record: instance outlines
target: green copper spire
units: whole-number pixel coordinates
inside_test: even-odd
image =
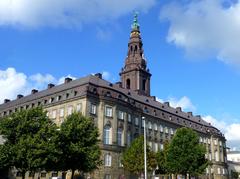
[[[138,12],[135,11],[134,14],[134,20],[132,26],[132,30],[139,30],[140,24],[139,26],[138,19]]]

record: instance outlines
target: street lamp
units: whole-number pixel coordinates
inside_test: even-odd
[[[142,120],[143,120],[144,134],[144,169],[145,177],[143,178],[147,179],[147,158],[146,143],[146,125],[145,118],[143,115]]]

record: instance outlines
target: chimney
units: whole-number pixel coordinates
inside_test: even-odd
[[[22,94],[18,94],[17,97],[17,99],[20,99],[24,96]]]
[[[51,83],[49,84],[48,85],[48,89],[50,89],[54,87],[55,85]]]
[[[156,100],[156,96],[151,96],[151,97],[155,102]]]
[[[32,89],[31,94],[34,94],[38,92],[38,90],[34,89]]]
[[[102,79],[102,74],[100,73],[96,73],[95,76],[101,79]]]
[[[118,87],[122,88],[122,82],[116,82],[116,85],[118,85]]]
[[[182,111],[181,107],[177,107],[176,109],[178,112],[182,112]]]
[[[201,115],[196,115],[197,118],[201,119]]]
[[[10,102],[10,99],[4,99],[4,103],[6,103]]]
[[[66,77],[64,83],[66,84],[72,81],[72,78]]]
[[[170,106],[169,102],[164,102],[164,106],[165,105],[169,107]]]
[[[191,116],[194,114],[191,112],[187,112],[188,115]]]

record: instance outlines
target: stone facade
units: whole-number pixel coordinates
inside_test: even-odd
[[[158,102],[155,97],[150,95],[150,79],[151,75],[148,69],[143,55],[142,42],[140,34],[139,26],[135,18],[128,46],[128,55],[125,61],[125,67],[120,71],[121,81],[115,84],[102,79],[101,74],[91,75],[73,81],[69,78],[65,78],[65,83],[55,87],[53,84],[49,84],[47,89],[39,92],[34,89],[30,95],[26,96],[18,95],[17,99],[12,101],[6,99],[4,104],[0,105],[0,116],[5,116],[22,109],[26,109],[38,106],[43,106],[48,112],[48,116],[59,125],[64,121],[65,117],[75,111],[81,112],[87,116],[91,116],[95,124],[99,128],[102,153],[103,165],[97,170],[90,174],[93,179],[109,179],[130,178],[134,178],[122,168],[121,159],[122,152],[125,147],[129,146],[132,140],[143,133],[142,117],[145,117],[147,124],[147,135],[148,143],[152,148],[153,151],[162,150],[164,141],[171,140],[177,128],[184,127],[188,127],[193,129],[199,133],[200,137],[200,142],[206,146],[207,150],[206,156],[213,164],[201,178],[209,178],[222,179],[228,176],[226,153],[226,140],[222,133],[216,128],[202,119],[201,116],[193,116],[191,112],[186,113],[179,108],[172,108],[168,102],[164,103]],[[41,178],[56,175],[54,172],[49,174],[43,174]]]

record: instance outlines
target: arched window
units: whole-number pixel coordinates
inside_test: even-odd
[[[129,89],[130,89],[130,79],[127,79],[126,82],[126,88]]]
[[[119,146],[123,146],[123,129],[122,128],[118,128],[117,135],[117,141]]]
[[[111,166],[112,157],[111,157],[110,153],[106,153],[108,154],[105,154],[104,159],[104,165],[107,166]]]
[[[108,125],[104,127],[104,144],[109,144],[107,145],[111,144],[112,140],[111,142],[111,127],[112,126]]]
[[[145,91],[146,89],[146,80],[144,79],[142,83],[142,90]]]
[[[136,53],[137,49],[137,45],[136,44],[134,50]]]

